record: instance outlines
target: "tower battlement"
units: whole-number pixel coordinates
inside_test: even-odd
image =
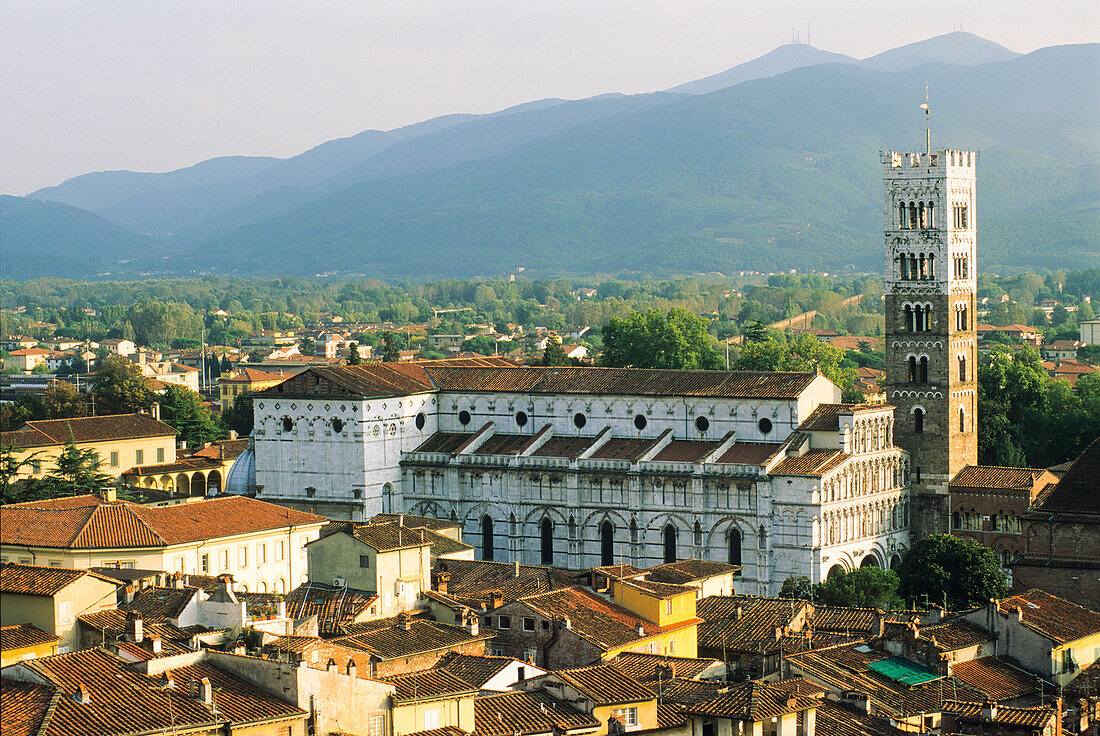
[[[973,177],[975,172],[978,160],[978,151],[952,149],[941,149],[930,154],[925,152],[907,152],[885,151],[879,152],[886,176],[906,178],[913,176],[926,176],[936,173],[943,175],[950,172],[952,176]]]

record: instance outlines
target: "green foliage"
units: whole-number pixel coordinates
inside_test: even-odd
[[[31,499],[26,497],[26,484],[17,482],[16,478],[22,473],[24,468],[28,468],[36,461],[41,459],[43,451],[35,451],[20,459],[21,452],[11,445],[0,444],[0,504],[15,503]]]
[[[102,360],[93,377],[92,390],[97,415],[132,413],[149,409],[154,401],[153,396],[139,367],[124,358],[114,356]]]
[[[5,503],[28,501],[96,493],[116,484],[116,479],[100,472],[101,460],[97,451],[91,448],[79,449],[71,437],[55,460],[55,468],[42,479],[27,480],[16,483],[10,482],[14,474],[40,454],[34,453],[21,463],[15,461],[9,448],[0,448],[0,493]]]
[[[88,406],[84,396],[70,383],[63,381],[57,381],[49,386],[43,393],[40,399],[41,414],[33,418],[55,419],[87,416]]]
[[[978,430],[979,460],[981,464],[1024,467],[1047,467],[1075,458],[1091,440],[1100,434],[1100,405],[1094,400],[1091,380],[1074,390],[1064,381],[1053,381],[1042,366],[1038,353],[1030,347],[1013,353],[1003,348],[995,348],[978,367]]]
[[[733,367],[739,370],[768,371],[790,371],[813,372],[817,370],[844,390],[852,389],[857,374],[854,368],[842,365],[846,355],[842,349],[820,341],[810,334],[803,333],[789,338],[784,336],[779,339],[769,337],[765,340],[744,345]]]
[[[893,571],[875,567],[862,567],[849,571],[837,572],[824,581],[813,586],[813,595],[816,602],[827,605],[872,608],[890,610],[901,606],[902,601],[898,594],[900,581],[898,575]]]
[[[246,393],[235,398],[232,407],[223,411],[221,418],[222,424],[226,431],[233,430],[237,432],[239,437],[246,437],[251,434],[254,422],[254,394]]]
[[[546,347],[544,351],[540,364],[544,366],[563,366],[572,365],[573,361],[568,358],[563,348],[560,340],[552,338],[547,339]]]
[[[676,307],[664,312],[652,308],[642,312],[635,311],[621,318],[612,318],[602,329],[604,348],[601,364],[615,367],[694,369],[718,369],[722,364],[713,339],[708,335],[706,321],[684,309]]]
[[[405,341],[404,336],[398,333],[386,332],[382,338],[382,358],[383,362],[398,362],[400,359],[400,353],[404,348]]]
[[[946,534],[938,534],[921,539],[907,552],[897,571],[901,595],[913,602],[943,603],[945,595],[947,607],[952,610],[960,610],[984,604],[991,598],[1003,598],[1008,589],[1005,575],[1000,566],[997,552],[975,541]]]
[[[779,593],[779,597],[801,599],[809,601],[813,601],[813,586],[808,576],[790,576],[784,582]]]
[[[359,343],[357,342],[351,343],[348,364],[351,365],[360,365],[362,362],[362,358],[359,352]]]
[[[196,393],[182,386],[169,385],[165,391],[161,403],[161,412],[162,420],[179,431],[178,439],[186,442],[192,446],[197,446],[224,436],[224,432],[209,411],[201,405],[201,397]]]

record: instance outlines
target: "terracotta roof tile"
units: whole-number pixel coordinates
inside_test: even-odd
[[[524,435],[496,433],[491,436],[476,449],[472,454],[481,455],[516,455],[522,452],[534,439],[534,435]]]
[[[1041,476],[1048,471],[1042,469],[967,465],[950,482],[951,487],[970,488],[1032,489]]]
[[[301,585],[290,592],[286,598],[287,615],[295,619],[301,619],[315,615],[318,617],[319,633],[324,636],[344,633],[344,627],[355,619],[369,606],[378,600],[378,596],[372,592],[346,588],[339,588],[319,583],[309,582]]]
[[[447,594],[460,599],[471,598],[487,602],[495,594],[499,594],[505,603],[529,595],[573,586],[573,574],[556,568],[528,565],[519,565],[519,576],[515,578],[513,564],[498,562],[447,559],[439,561],[434,567],[435,572],[445,571],[450,574]]]
[[[515,661],[509,657],[467,655],[456,652],[450,652],[442,657],[433,669],[445,670],[477,688],[483,687],[486,683]]]
[[[0,433],[0,444],[14,444],[17,448],[61,445],[73,439],[77,444],[110,440],[174,436],[179,433],[174,428],[146,414],[138,413],[64,419],[28,421],[19,428],[11,432]]]
[[[675,678],[670,681],[652,682],[647,685],[660,698],[660,702],[678,704],[684,706],[704,702],[713,698],[723,689],[727,687],[726,683],[711,682],[682,678]]]
[[[69,585],[84,577],[89,576],[112,585],[117,585],[116,581],[86,570],[79,570],[56,567],[45,567],[12,563],[0,563],[0,592],[41,596],[53,596]]]
[[[851,455],[836,450],[821,449],[823,450],[811,450],[800,456],[789,457],[782,460],[770,471],[776,475],[800,475],[819,476],[834,468]]]
[[[670,583],[682,585],[695,581],[707,579],[715,576],[734,573],[741,568],[724,563],[694,559],[686,559],[649,568],[645,571],[647,580],[655,582]]]
[[[490,639],[494,636],[488,632],[473,636],[463,628],[431,621],[412,619],[407,630],[400,622],[391,626],[337,638],[333,640],[337,643],[374,654],[383,660],[387,660],[448,649]]]
[[[598,706],[650,701],[656,697],[653,692],[611,664],[600,664],[592,666],[554,671],[550,676],[562,679],[587,696]]]
[[[1097,437],[1081,454],[1073,463],[1062,478],[1052,490],[1039,500],[1036,511],[1042,513],[1054,513],[1100,515],[1100,484],[1097,480],[1100,475],[1100,437]]]
[[[833,606],[815,606],[810,623],[815,633],[820,632],[855,633],[869,635],[874,633],[878,610],[871,608],[860,608]]]
[[[1022,624],[1056,642],[1065,643],[1088,636],[1100,633],[1100,613],[1080,606],[1062,598],[1038,589],[1033,589],[1021,594],[1003,599],[998,603],[1001,613],[1011,615],[1012,609],[1018,609],[1023,611]]]
[[[415,449],[415,452],[428,452],[453,454],[472,436],[468,433],[455,433],[437,432],[431,436],[423,443]]]
[[[3,736],[38,736],[43,723],[58,697],[56,688],[48,686],[13,680],[6,678],[0,679],[0,721],[3,725]]]
[[[655,682],[658,678],[658,669],[662,667],[671,667],[675,678],[694,678],[706,671],[720,664],[718,660],[667,656],[658,654],[623,652],[609,661],[632,678],[643,683]]]
[[[754,681],[749,681],[730,687],[728,692],[720,694],[709,700],[690,706],[686,709],[688,713],[729,718],[740,720],[763,721],[786,714],[817,707],[820,703],[819,699],[796,695],[770,685]]]
[[[758,652],[762,647],[779,648],[775,629],[789,626],[794,617],[806,607],[807,603],[801,600],[747,596],[709,596],[698,601],[696,605],[697,615],[705,621],[698,626],[698,643],[701,648]]]
[[[715,441],[673,440],[653,457],[651,461],[664,462],[697,462],[718,447],[720,443]]]
[[[159,507],[148,507],[122,502],[70,509],[54,509],[49,503],[0,506],[0,543],[33,546],[79,549],[158,547],[286,527],[324,523],[322,517],[242,496],[225,496],[193,503]]]
[[[1056,718],[1054,708],[1045,706],[1031,707],[1010,707],[997,705],[990,713],[992,717],[986,718],[983,714],[983,703],[949,700],[944,702],[943,711],[954,715],[960,720],[971,722],[993,723],[1039,729],[1049,726],[1053,727]]]
[[[831,736],[906,736],[907,732],[898,729],[882,718],[859,712],[829,700],[823,700],[817,710],[816,719],[817,732]]]
[[[659,582],[648,579],[622,579],[621,584],[641,591],[662,600],[682,595],[696,595],[697,588],[673,583]]]
[[[656,444],[658,438],[620,438],[612,437],[594,452],[590,457],[594,459],[613,459],[635,461]]]
[[[658,633],[660,629],[653,623],[584,589],[569,588],[525,597],[518,601],[548,618],[560,620],[567,619],[574,633],[603,650],[607,650],[630,644]]]
[[[595,437],[585,437],[581,436],[575,437],[553,436],[531,454],[537,457],[558,457],[575,458],[589,448],[595,442]]]
[[[993,656],[987,656],[964,662],[954,663],[950,669],[953,677],[996,701],[1010,700],[1038,692],[1044,685],[1042,680]]]
[[[7,651],[43,645],[60,641],[60,637],[48,633],[31,624],[12,625],[0,627],[0,651]]]
[[[475,722],[475,732],[481,736],[524,736],[530,734],[553,734],[586,733],[598,729],[601,724],[591,716],[562,701],[558,701],[542,691],[518,691],[478,697],[474,700]]]
[[[141,613],[144,618],[164,618],[168,619],[177,618],[191,602],[199,588],[186,587],[181,589],[156,586],[144,588],[135,592],[132,602],[119,604],[118,608],[127,611],[135,611]]]
[[[974,646],[993,641],[995,637],[979,627],[961,619],[957,619],[929,626],[923,627],[920,632],[922,638],[935,639],[936,645],[941,651],[951,651]]]
[[[409,673],[380,679],[396,686],[396,691],[393,697],[399,701],[408,701],[446,697],[453,697],[460,694],[476,695],[479,687],[444,669],[432,669]]]
[[[739,464],[762,465],[779,451],[782,445],[778,443],[736,442],[715,462],[726,464]]]
[[[410,514],[378,513],[370,519],[370,523],[381,523],[401,521],[404,526],[410,528],[424,528],[437,531],[460,529],[462,525],[457,522],[446,519],[441,519]]]

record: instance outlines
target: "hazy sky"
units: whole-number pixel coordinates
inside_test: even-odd
[[[817,47],[860,58],[961,27],[1023,53],[1048,45],[1096,41],[1100,36],[1100,4],[1092,0],[925,0],[916,3],[881,0],[321,0],[306,1],[188,0],[0,0],[0,193],[22,194],[84,172],[114,169],[168,171],[215,156],[235,154],[291,156],[323,141],[373,128],[387,129],[452,112],[486,112],[545,97],[578,98],[611,91],[631,93],[657,90],[714,73],[763,54],[799,34]]]

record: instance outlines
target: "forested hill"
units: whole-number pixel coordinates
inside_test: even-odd
[[[973,66],[929,64],[899,72],[853,64],[821,64],[699,95],[622,96],[567,103],[548,101],[499,115],[449,120],[386,146],[353,168],[317,184],[283,187],[240,202],[184,230],[155,237],[164,254],[148,247],[148,237],[90,228],[81,250],[103,253],[103,260],[142,249],[154,257],[120,264],[119,272],[173,275],[214,271],[229,274],[310,274],[332,272],[399,278],[494,276],[522,267],[542,275],[631,272],[669,274],[699,271],[880,268],[882,223],[880,150],[923,148],[923,120],[918,107],[926,82],[933,91],[933,144],[979,149],[979,255],[982,268],[1068,268],[1100,265],[1100,122],[1100,95],[1100,44],[1046,48],[1025,56]],[[3,219],[5,275],[53,273],[61,252],[44,257],[25,245],[34,237],[19,220]],[[65,263],[74,277],[99,274],[75,257]],[[168,196],[164,212],[191,212]],[[264,161],[245,161],[244,166],[270,166]],[[378,142],[363,140],[360,153]]]

